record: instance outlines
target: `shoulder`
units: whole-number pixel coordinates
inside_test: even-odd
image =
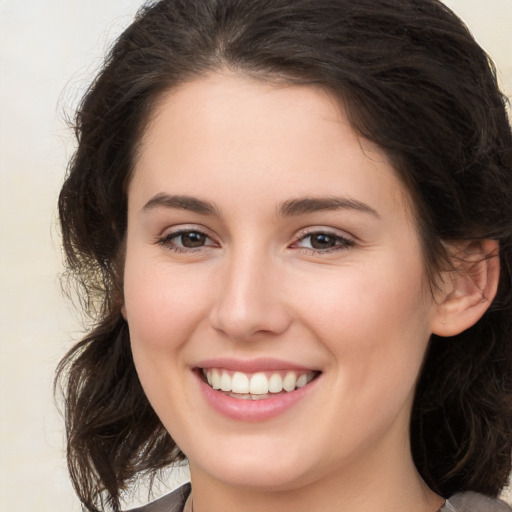
[[[512,508],[502,501],[474,492],[462,492],[454,495],[447,500],[440,512],[512,512]]]
[[[182,512],[186,501],[190,493],[191,487],[189,482],[169,494],[147,505],[128,511],[129,512]]]

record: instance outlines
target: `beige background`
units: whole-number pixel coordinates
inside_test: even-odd
[[[64,121],[65,113],[70,114],[97,67],[109,43],[129,22],[141,2],[137,0],[0,0],[0,371],[1,414],[0,421],[0,510],[51,512],[72,512],[80,509],[67,478],[64,459],[62,422],[52,396],[52,379],[55,366],[73,339],[80,337],[79,324],[68,303],[61,295],[58,278],[60,256],[58,231],[56,227],[56,198],[73,145],[71,134]],[[495,59],[505,91],[510,95],[512,91],[512,0],[448,0],[448,4],[466,21],[481,44]]]

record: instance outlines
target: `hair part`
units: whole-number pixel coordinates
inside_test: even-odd
[[[363,137],[377,144],[388,155],[412,200],[430,280],[449,259],[443,241],[491,238],[499,240],[501,275],[497,298],[482,319],[467,331],[448,339],[432,338],[419,379],[411,422],[411,446],[418,470],[431,489],[444,496],[467,489],[495,496],[506,483],[511,464],[512,430],[512,139],[503,96],[499,91],[493,64],[454,13],[437,0],[219,0],[163,0],[146,5],[113,46],[99,75],[88,90],[78,110],[75,131],[78,144],[59,198],[59,211],[69,276],[79,285],[96,327],[63,358],[56,377],[64,383],[69,466],[75,488],[86,509],[96,511],[107,505],[118,512],[122,494],[137,475],[155,471],[184,458],[148,403],[134,369],[127,326],[121,314],[124,242],[127,223],[127,190],[145,129],[163,94],[193,79],[224,68],[260,80],[327,88],[343,103],[353,128]]]

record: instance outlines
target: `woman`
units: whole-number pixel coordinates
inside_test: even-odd
[[[134,479],[187,458],[192,484],[140,510],[213,512],[222,510],[479,511],[509,510],[495,498],[506,483],[511,464],[512,414],[511,335],[512,145],[504,98],[498,89],[492,64],[457,17],[437,0],[192,0],[162,0],[144,9],[120,37],[77,113],[78,146],[58,203],[69,270],[81,285],[96,326],[64,359],[59,370],[66,383],[68,461],[76,491],[87,510],[120,509],[120,496]]]

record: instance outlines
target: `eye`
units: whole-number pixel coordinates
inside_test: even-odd
[[[355,244],[352,240],[335,233],[324,231],[316,231],[303,234],[301,236],[298,240],[292,247],[303,248],[317,253],[320,252],[330,252],[338,250],[344,250]]]
[[[185,229],[180,229],[182,230],[172,232],[167,234],[162,238],[158,240],[158,243],[163,246],[177,252],[182,252],[193,251],[208,246],[215,246],[216,244],[209,236],[199,230]]]

